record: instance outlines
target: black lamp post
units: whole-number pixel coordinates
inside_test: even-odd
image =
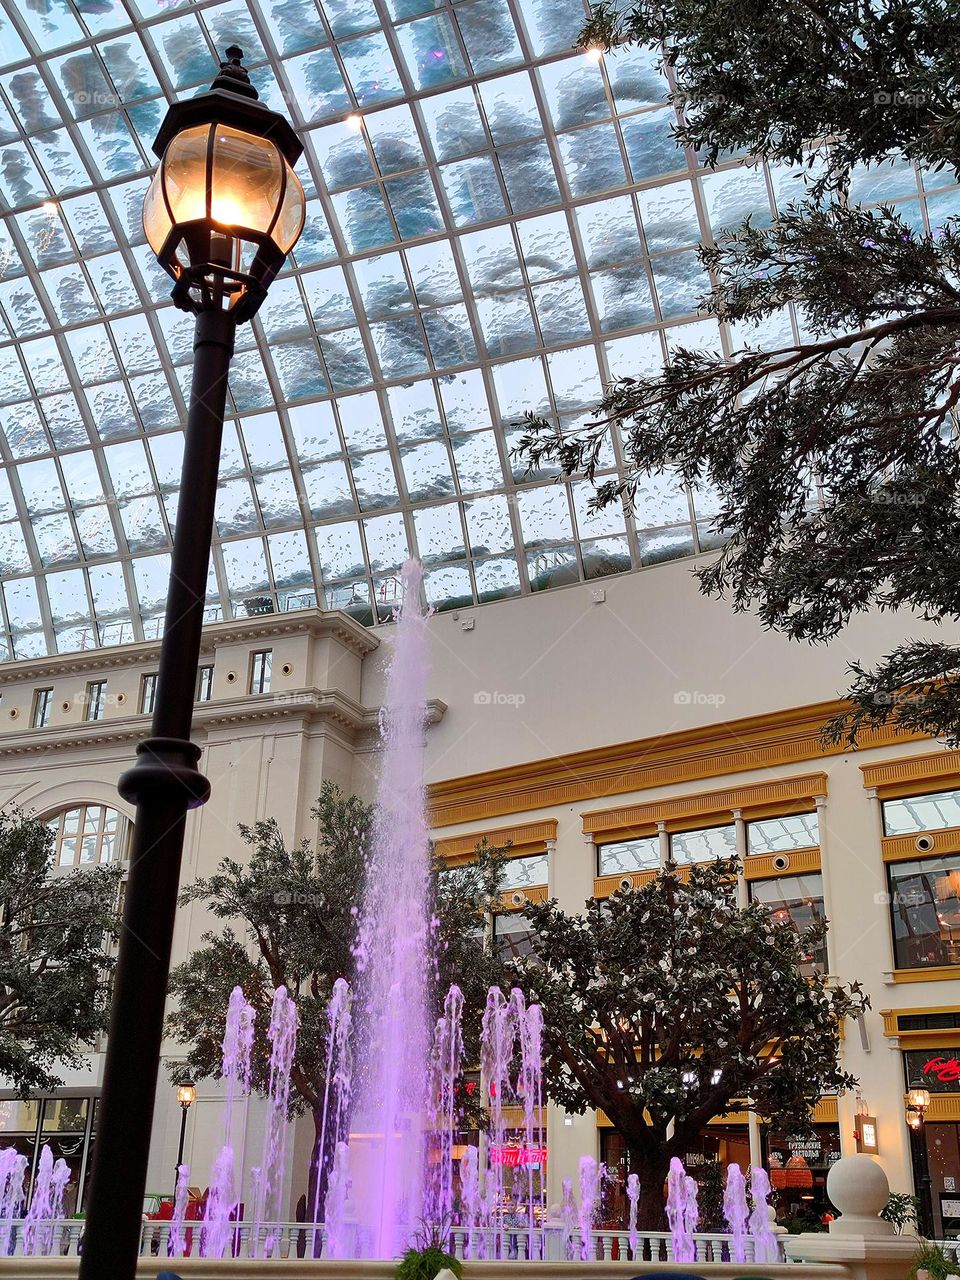
[[[136,1268],[186,813],[207,800],[211,787],[196,767],[201,753],[190,737],[214,513],[228,373],[236,326],[252,318],[303,228],[305,208],[304,193],[292,169],[303,149],[289,122],[260,103],[241,62],[242,50],[232,47],[209,91],[170,107],[153,147],[161,161],[144,201],[144,226],[148,241],[174,282],[175,305],[196,315],[192,393],[186,425],[181,487],[150,738],[139,744],[137,764],[120,778],[119,793],[137,807],[117,965],[79,1280],[133,1280]]]
[[[196,1088],[191,1079],[185,1079],[176,1087],[177,1099],[181,1106],[181,1117],[177,1160],[175,1169],[174,1186],[175,1193],[179,1176],[179,1170],[183,1162],[187,1116],[189,1110],[196,1099]]]

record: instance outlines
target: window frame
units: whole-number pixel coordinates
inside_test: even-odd
[[[158,672],[142,673],[140,686],[139,715],[152,715],[155,707],[157,679]]]
[[[31,716],[31,728],[44,728],[49,726],[52,714],[54,688],[51,686],[34,689]]]
[[[255,696],[271,692],[273,651],[271,647],[270,649],[252,651],[250,656],[249,675],[247,693]],[[263,660],[259,663],[260,669],[259,680],[257,675],[258,665],[258,660]],[[259,687],[254,686],[258,683]]]
[[[84,721],[89,724],[105,719],[107,680],[88,681],[85,689],[84,710]]]
[[[198,666],[195,693],[195,702],[207,702],[212,700],[214,664],[203,664]]]

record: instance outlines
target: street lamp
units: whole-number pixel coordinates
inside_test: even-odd
[[[170,107],[153,147],[161,162],[144,200],[144,226],[148,241],[174,282],[174,304],[196,316],[192,391],[186,424],[182,477],[150,738],[139,744],[137,764],[120,778],[119,793],[137,807],[116,972],[79,1280],[133,1280],[136,1267],[186,813],[207,800],[211,788],[197,767],[201,752],[190,736],[212,533],[228,375],[236,327],[253,317],[302,230],[305,210],[304,193],[292,169],[303,149],[289,122],[260,103],[241,61],[242,50],[231,46],[209,91]]]
[[[905,1116],[910,1132],[909,1142],[915,1189],[918,1197],[918,1226],[923,1236],[931,1236],[933,1223],[932,1216],[931,1184],[925,1138],[923,1132],[926,1112],[930,1104],[930,1093],[926,1088],[918,1087],[909,1089],[905,1097]]]
[[[176,1091],[177,1099],[181,1107],[181,1117],[178,1152],[175,1170],[174,1186],[176,1190],[179,1174],[179,1169],[183,1162],[187,1114],[190,1108],[196,1099],[196,1087],[190,1079],[185,1079],[178,1086]]]

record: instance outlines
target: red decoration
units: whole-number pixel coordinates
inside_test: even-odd
[[[937,1056],[927,1061],[922,1068],[922,1074],[932,1076],[941,1083],[952,1083],[960,1081],[960,1063],[955,1057],[945,1058]]]

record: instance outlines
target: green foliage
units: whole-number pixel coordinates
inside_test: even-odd
[[[117,906],[120,865],[92,867],[52,875],[52,835],[45,824],[15,808],[0,812],[0,1074],[10,1080],[21,1096],[63,1083],[51,1070],[58,1063],[76,1069],[83,1063],[82,1047],[90,1047],[108,1023],[110,984],[114,960],[108,949],[120,931]]]
[[[642,0],[626,5],[605,0],[593,9],[581,40],[607,48],[632,42],[658,48],[676,83],[674,101],[683,114],[677,142],[695,148],[707,164],[744,151],[804,170],[807,190],[770,228],[745,222],[701,249],[713,285],[701,310],[757,333],[726,360],[712,351],[676,349],[669,367],[650,375],[620,378],[607,388],[590,425],[564,436],[553,422],[530,416],[518,450],[532,467],[555,464],[564,476],[584,474],[596,484],[595,506],[632,501],[648,473],[675,473],[693,487],[712,486],[720,507],[708,540],[723,550],[697,571],[704,591],[728,597],[736,610],[755,609],[763,625],[814,643],[832,638],[861,610],[906,608],[932,621],[960,618],[960,456],[952,433],[960,395],[960,222],[952,218],[930,235],[890,208],[863,208],[848,199],[856,165],[902,164],[905,157],[953,182],[960,162],[960,101],[954,69],[960,45],[956,6],[943,0],[892,0],[879,6],[854,0],[787,0],[784,8],[753,0]],[[854,663],[851,711],[828,726],[828,739],[855,743],[865,728],[886,722],[960,742],[960,649],[941,643],[907,643],[870,670]],[[622,478],[601,472],[602,451],[613,423],[624,436]],[[792,336],[790,308],[797,317],[799,341]]]
[[[724,1188],[724,1168],[717,1159],[711,1159],[694,1171],[698,1185],[698,1230],[703,1231],[712,1231],[727,1232],[727,1227],[723,1210]]]
[[[886,1204],[880,1213],[880,1217],[894,1226],[897,1234],[901,1234],[907,1225],[917,1225],[918,1219],[919,1201],[917,1196],[906,1193],[891,1193]]]
[[[932,1280],[945,1280],[950,1275],[954,1273],[955,1265],[947,1256],[941,1246],[924,1240],[913,1257],[910,1268],[907,1274],[907,1280],[916,1280],[918,1271],[925,1270]]]
[[[658,1177],[672,1155],[683,1156],[708,1120],[748,1106],[791,1133],[810,1130],[809,1109],[823,1093],[840,1092],[856,1083],[838,1064],[840,1024],[868,1006],[856,983],[847,989],[804,971],[804,958],[825,925],[799,935],[789,923],[776,922],[762,903],[738,906],[733,862],[694,864],[687,879],[668,869],[637,890],[620,891],[605,901],[588,900],[582,915],[566,915],[553,900],[526,908],[535,931],[530,956],[516,963],[518,983],[544,1008],[548,1093],[565,1111],[582,1114],[588,1106],[604,1110],[630,1148],[632,1169],[659,1195]]]
[[[172,972],[170,986],[175,1006],[168,1020],[168,1033],[189,1048],[185,1065],[196,1079],[220,1076],[225,1013],[231,990],[239,984],[257,1011],[251,1081],[256,1091],[267,1092],[270,1054],[266,1037],[273,991],[283,983],[296,1000],[301,1026],[291,1077],[291,1112],[322,1108],[325,1069],[326,1009],[336,978],[352,974],[356,924],[355,907],[361,898],[374,810],[355,796],[345,796],[333,783],[325,782],[313,813],[319,826],[316,852],[305,842],[288,849],[275,819],[239,827],[250,854],[246,862],[225,858],[214,875],[197,881],[181,892],[181,904],[201,903],[223,926],[203,935],[202,945]],[[457,980],[464,991],[466,1006],[477,1018],[465,1028],[468,1048],[477,1033],[487,987],[500,975],[495,959],[485,949],[477,915],[495,900],[503,868],[503,852],[482,846],[473,865],[444,872],[436,864],[433,877],[438,1008],[451,981]]]
[[[411,1248],[406,1251],[398,1264],[395,1274],[396,1280],[434,1280],[440,1270],[447,1268],[460,1280],[463,1274],[463,1265],[459,1260],[440,1247],[432,1245],[424,1248]]]

